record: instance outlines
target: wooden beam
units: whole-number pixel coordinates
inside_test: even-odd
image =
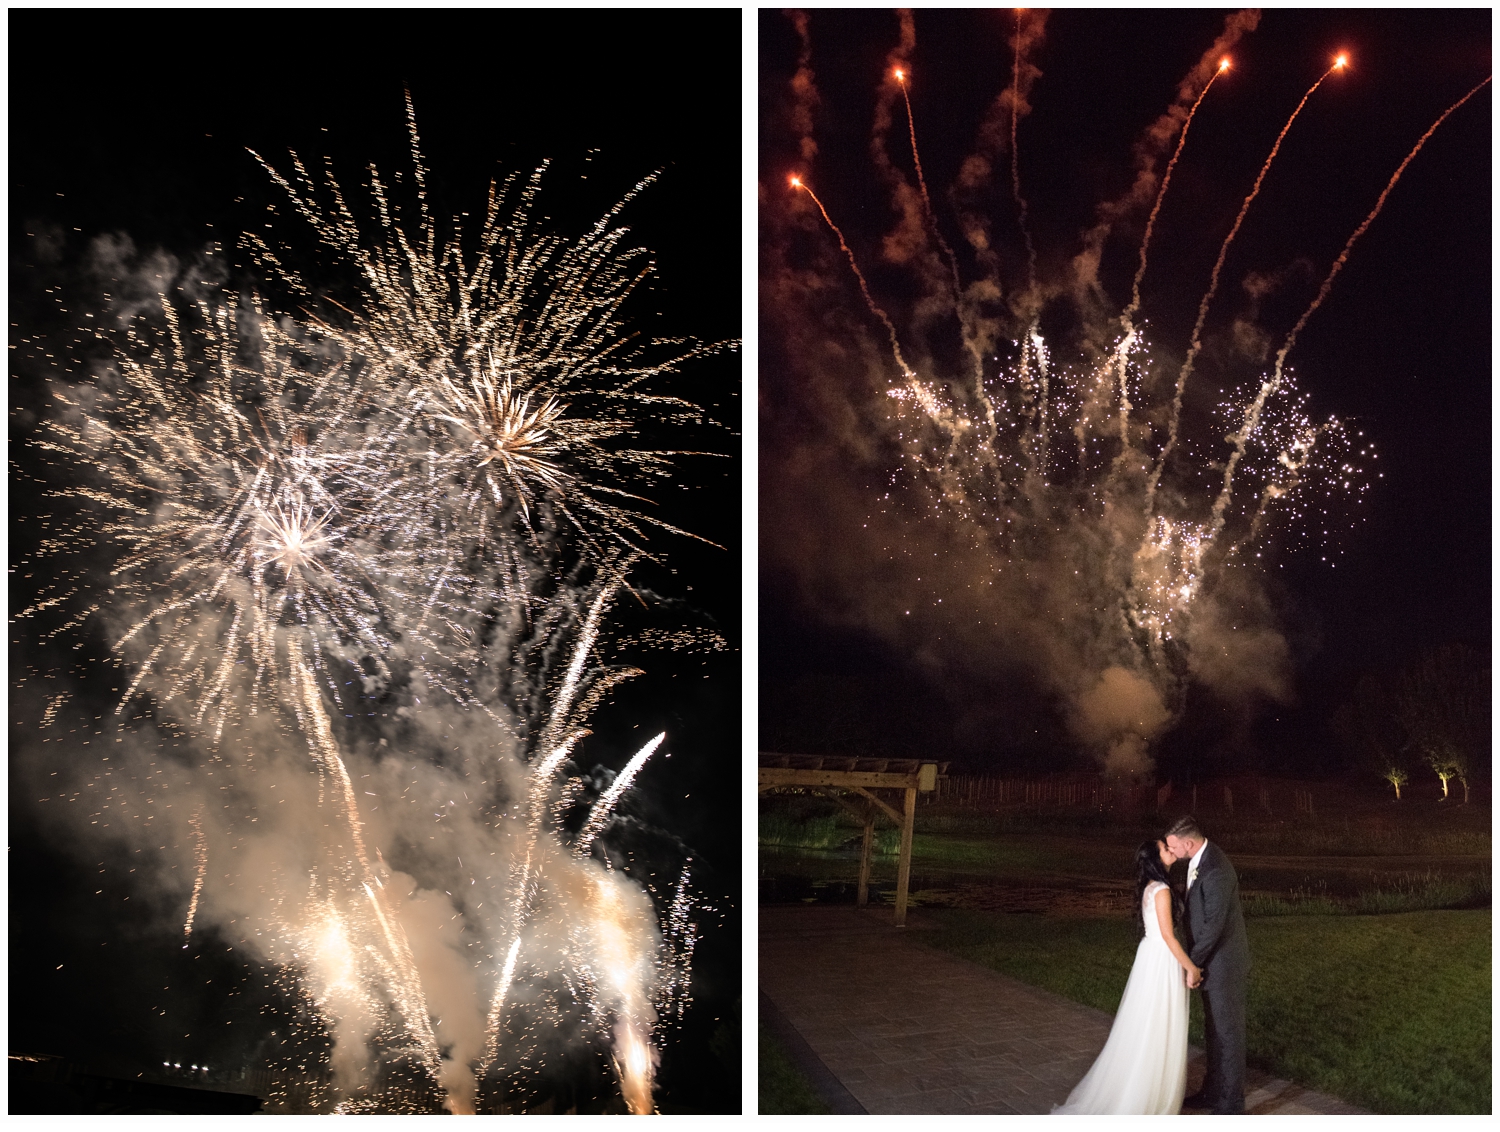
[[[902,823],[895,910],[895,926],[904,928],[908,898],[915,809],[917,791],[915,787],[905,790],[904,809],[904,819]]]
[[[907,774],[825,770],[808,770],[789,768],[759,767],[758,772],[758,784],[762,786],[779,787],[802,786],[808,787],[835,786],[848,788],[861,787],[877,789],[916,789],[919,777],[918,773]]]
[[[857,906],[862,907],[868,905],[868,893],[872,859],[874,823],[874,814],[872,810],[864,824],[857,894]]]
[[[862,795],[887,815],[898,828],[902,825],[902,818],[893,807],[863,787],[856,786],[851,789]]]

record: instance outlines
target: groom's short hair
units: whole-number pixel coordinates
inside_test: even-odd
[[[1184,815],[1176,820],[1166,832],[1164,836],[1174,836],[1180,838],[1205,839],[1204,835],[1195,817],[1191,815]]]

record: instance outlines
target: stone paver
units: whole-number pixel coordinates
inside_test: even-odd
[[[927,926],[919,913],[909,913],[907,929],[894,929],[890,909],[818,905],[762,906],[759,910],[760,988],[779,1020],[800,1035],[799,1051],[837,1081],[840,1097],[858,1102],[834,1111],[892,1114],[1044,1114],[1064,1100],[1091,1065],[1107,1038],[1113,1017],[922,944]],[[1362,1111],[1326,1095],[1251,1071],[1247,1084],[1247,1112],[1295,1114],[1356,1113]],[[1190,1049],[1189,1093],[1202,1081],[1203,1053]]]

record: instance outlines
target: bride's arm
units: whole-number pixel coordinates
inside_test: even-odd
[[[1171,896],[1169,888],[1163,886],[1157,890],[1153,898],[1162,938],[1174,957],[1183,968],[1188,976],[1190,985],[1202,972],[1195,966],[1175,937],[1171,917]]]

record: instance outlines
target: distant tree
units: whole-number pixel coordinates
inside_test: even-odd
[[[1423,750],[1425,758],[1431,768],[1441,780],[1444,801],[1449,797],[1449,780],[1459,775],[1459,762],[1462,757],[1457,751],[1444,741],[1439,740],[1428,744]],[[1461,780],[1465,789],[1465,804],[1468,800],[1467,780],[1464,776]]]
[[[1396,801],[1400,800],[1402,786],[1409,782],[1409,768],[1399,723],[1394,714],[1389,678],[1382,674],[1368,674],[1358,682],[1349,700],[1335,712],[1331,722],[1334,732],[1353,756],[1394,787]]]
[[[1464,790],[1464,802],[1468,803],[1471,769],[1484,764],[1490,746],[1490,666],[1475,650],[1461,645],[1447,645],[1423,652],[1399,674],[1394,701],[1396,713],[1410,749],[1420,756],[1441,780],[1445,800],[1448,796],[1450,778],[1458,778]]]

